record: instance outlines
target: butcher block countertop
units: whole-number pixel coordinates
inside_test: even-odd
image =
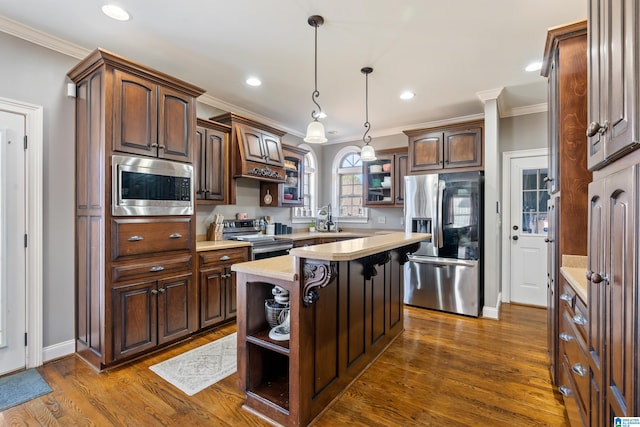
[[[330,261],[349,261],[411,244],[430,238],[432,234],[422,233],[416,233],[397,232],[393,233],[376,235],[364,238],[359,238],[331,243],[302,247],[294,248],[290,250],[290,254],[299,257],[311,259]]]

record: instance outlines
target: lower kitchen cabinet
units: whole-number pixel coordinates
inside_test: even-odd
[[[248,261],[248,248],[233,248],[201,252],[199,254],[199,289],[200,311],[200,329],[213,326],[236,317],[237,306],[236,299],[236,273],[231,271],[231,264]]]
[[[180,275],[156,280],[155,279],[122,284],[112,287],[114,344],[114,360],[125,358],[150,349],[154,347],[187,335],[191,333],[190,322],[190,316],[196,316],[189,308],[192,277],[191,272]]]

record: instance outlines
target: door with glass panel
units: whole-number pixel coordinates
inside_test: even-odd
[[[545,181],[547,174],[547,156],[536,156],[511,159],[511,176],[502,179],[511,179],[510,234],[511,263],[510,268],[510,293],[512,302],[547,307],[547,283],[546,279],[547,265],[547,245],[545,241],[549,224],[547,205],[549,198]]]

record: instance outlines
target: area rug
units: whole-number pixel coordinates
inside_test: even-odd
[[[193,395],[235,372],[237,368],[237,334],[234,333],[157,364],[149,367],[155,373],[188,395]]]
[[[23,403],[52,391],[47,383],[35,369],[30,369],[0,378],[0,411],[4,410]]]

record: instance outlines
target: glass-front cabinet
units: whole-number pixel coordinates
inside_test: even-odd
[[[284,161],[285,179],[284,183],[261,182],[261,189],[260,206],[266,206],[295,207],[300,207],[304,206],[304,157],[309,151],[293,146],[283,145],[282,148]]]
[[[379,150],[376,155],[377,159],[375,161],[363,162],[364,188],[364,205],[370,207],[380,206],[395,207],[399,207],[403,206],[404,200],[404,177],[407,172],[407,148],[399,148],[395,149]]]

